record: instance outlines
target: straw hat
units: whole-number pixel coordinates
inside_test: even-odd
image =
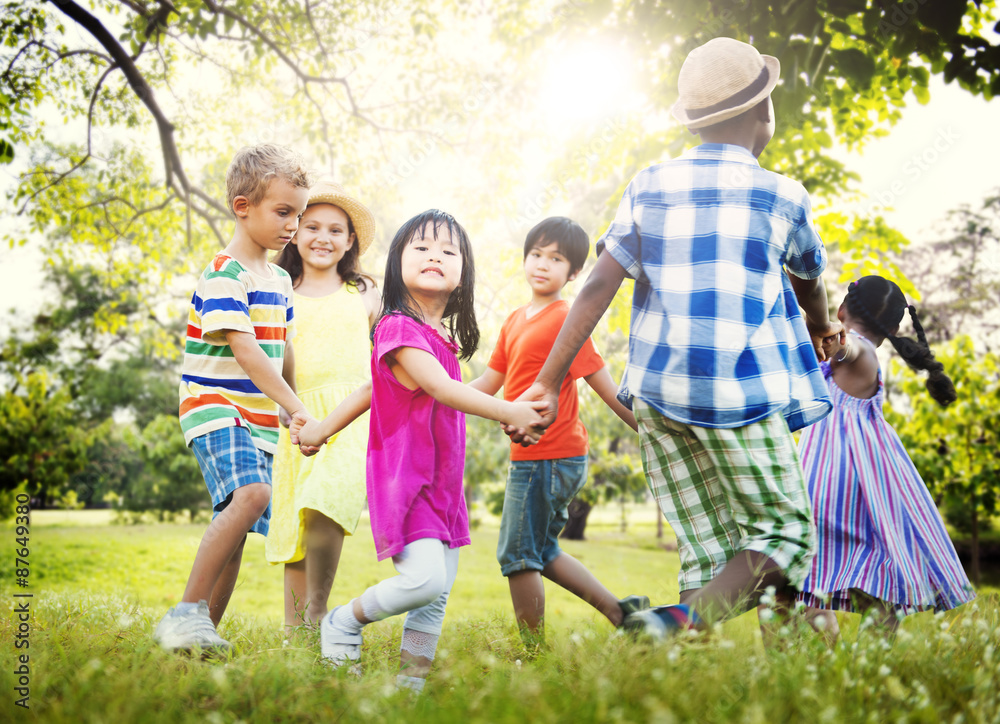
[[[720,37],[710,41],[690,52],[680,70],[678,81],[679,98],[670,111],[676,118],[693,131],[737,116],[768,97],[778,81],[780,66],[777,58],[761,54],[751,45],[729,38]]]
[[[307,206],[324,203],[335,205],[343,209],[350,219],[353,225],[359,247],[359,254],[364,254],[372,242],[375,231],[375,223],[373,215],[369,209],[348,194],[340,184],[328,179],[322,179],[310,188]]]

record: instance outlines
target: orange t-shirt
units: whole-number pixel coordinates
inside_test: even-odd
[[[532,384],[543,365],[569,311],[569,304],[563,299],[550,304],[529,318],[526,314],[527,305],[514,311],[503,325],[488,367],[505,375],[503,396],[507,400],[514,400]],[[517,444],[511,444],[511,460],[549,460],[586,455],[588,451],[588,438],[586,429],[579,418],[579,403],[576,384],[577,379],[591,375],[604,367],[604,362],[589,337],[574,360],[559,392],[557,419],[545,432],[538,444],[527,448]]]

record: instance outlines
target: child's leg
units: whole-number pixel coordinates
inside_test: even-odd
[[[398,685],[417,690],[421,689],[433,662],[444,619],[447,602],[457,574],[459,555],[459,549],[451,549],[441,544],[446,575],[445,588],[435,600],[420,608],[412,610],[407,614],[402,636],[400,654],[400,674],[397,680]]]
[[[214,600],[222,604],[223,611],[235,584],[241,558],[234,555],[238,551],[242,552],[242,546],[248,532],[265,511],[270,501],[271,487],[268,483],[253,483],[236,489],[228,506],[217,515],[206,530],[196,555],[182,599],[183,602],[196,603],[201,600]],[[229,568],[232,560],[236,568]],[[227,578],[223,582],[224,572]]]
[[[677,532],[682,563],[681,589],[699,589],[685,598],[703,625],[752,609],[767,586],[781,592],[791,579],[798,584],[808,571],[814,539],[807,493],[794,443],[780,414],[743,427],[728,429],[706,428],[674,422],[640,404],[637,408],[643,446],[643,459],[650,485],[665,515]]]
[[[346,605],[338,607],[323,619],[321,640],[328,639],[328,643],[324,643],[324,655],[333,660],[350,658],[355,661],[360,644],[358,635],[366,624],[423,607],[433,602],[447,589],[449,572],[446,565],[446,549],[440,540],[433,539],[421,539],[406,545],[401,553],[391,558],[398,575],[368,588],[363,594]],[[337,646],[342,641],[348,641],[349,651]]]
[[[305,623],[306,589],[306,565],[305,558],[298,561],[284,564],[284,622],[286,635],[291,633],[294,628]]]
[[[618,599],[580,562],[565,552],[560,551],[559,555],[543,569],[542,575],[551,580],[591,605],[600,612],[615,626],[620,626],[623,621],[623,614]]]
[[[875,622],[884,633],[890,637],[894,636],[899,626],[900,620],[893,605],[872,596],[858,589],[851,589],[852,597],[856,610],[864,616],[871,615],[875,617]]]
[[[541,636],[544,617],[545,601],[544,587],[541,572],[534,570],[525,570],[508,575],[508,583],[516,620],[520,631]]]
[[[244,549],[247,536],[245,534],[237,549],[233,553],[223,570],[213,590],[209,605],[210,617],[214,625],[218,626],[221,619],[225,612],[236,584],[241,564]]]
[[[319,622],[328,611],[328,602],[330,593],[337,571],[344,541],[345,533],[342,527],[332,520],[318,511],[306,510],[306,600],[305,621],[312,623]]]

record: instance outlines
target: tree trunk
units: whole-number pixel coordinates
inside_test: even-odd
[[[977,505],[974,504],[971,513],[972,532],[971,533],[971,559],[970,564],[973,584],[978,588],[981,584],[980,571],[979,541],[978,520],[978,514]]]
[[[568,513],[569,519],[564,529],[560,535],[560,538],[571,540],[585,540],[584,533],[586,526],[588,516],[593,506],[577,498],[573,498],[568,507]]]

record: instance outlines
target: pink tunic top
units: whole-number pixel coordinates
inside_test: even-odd
[[[396,380],[385,357],[401,347],[410,347],[426,351],[438,360],[452,379],[462,381],[455,342],[443,338],[431,327],[403,315],[393,314],[381,319],[375,331],[371,368],[373,384],[367,464],[367,489],[372,530],[379,561],[398,554],[406,544],[424,538],[439,539],[454,548],[470,544],[468,517],[463,485],[465,454],[465,414],[437,401],[421,389],[410,390]]]

